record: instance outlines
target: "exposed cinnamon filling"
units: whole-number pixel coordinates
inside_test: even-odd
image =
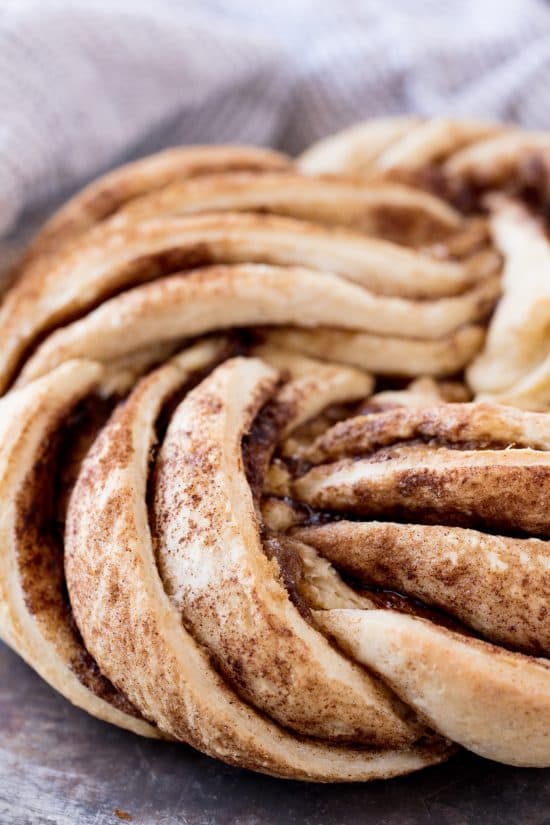
[[[271,535],[264,538],[263,547],[266,554],[270,559],[276,559],[282,578],[290,599],[303,617],[309,621],[311,617],[311,610],[303,595],[301,586],[304,579],[304,571],[302,562],[291,540],[279,536]]]
[[[243,455],[246,474],[255,498],[261,495],[267,469],[277,451],[278,436],[293,412],[274,401],[270,401],[265,405],[256,418],[250,433],[242,440]],[[304,592],[306,577],[302,560],[294,542],[288,537],[273,532],[262,525],[264,551],[269,558],[276,559],[281,575],[290,599],[303,617],[309,621],[311,616],[311,610]],[[406,595],[356,581],[348,576],[343,578],[359,595],[363,594],[379,608],[390,609],[429,619],[442,626],[471,635],[473,634],[453,618]],[[306,422],[293,432],[293,437],[310,440],[333,424],[342,420],[357,408],[357,403],[331,405],[313,419]],[[335,513],[312,508],[301,502],[284,497],[284,504],[293,510],[301,526],[314,525],[346,519],[353,519],[353,514],[342,512]],[[285,455],[283,463],[297,475],[303,473],[312,465]]]
[[[510,196],[519,198],[546,220],[550,220],[550,169],[548,164],[537,152],[528,152],[519,161],[516,173],[513,178],[498,187],[499,191],[504,191]],[[484,198],[487,193],[487,188],[471,180],[453,178],[449,181],[440,165],[433,164],[423,169],[418,175],[418,184],[434,194],[450,203],[460,212],[465,215],[485,214]]]
[[[260,496],[263,488],[265,475],[276,448],[278,438],[285,425],[291,417],[293,410],[289,404],[281,404],[275,400],[267,402],[254,421],[251,431],[243,438],[242,447],[244,465],[247,478],[255,498]]]
[[[63,537],[66,508],[83,458],[109,415],[113,405],[91,396],[70,415],[62,418],[64,424],[51,433],[24,484],[16,506],[17,511],[16,532],[18,561],[27,608],[40,624],[43,634],[55,643],[59,653],[84,686],[97,696],[127,714],[139,718],[140,714],[126,698],[100,671],[98,666],[86,649],[74,619],[65,583],[63,563]]]

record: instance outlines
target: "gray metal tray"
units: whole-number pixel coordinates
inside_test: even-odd
[[[548,825],[550,821],[550,771],[512,769],[462,753],[444,765],[399,779],[362,785],[312,785],[272,779],[222,765],[183,746],[147,741],[97,721],[75,708],[58,695],[11,652],[0,644],[0,825],[118,825],[126,821],[138,825],[287,825],[349,825],[360,822],[381,825],[415,825],[422,822],[437,825],[500,825],[507,822],[522,825]]]

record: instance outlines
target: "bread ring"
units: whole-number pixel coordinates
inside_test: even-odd
[[[17,278],[0,307],[0,534],[0,634],[44,679],[76,705],[135,734],[181,741],[227,763],[282,777],[315,781],[357,781],[396,776],[448,759],[459,747],[511,765],[550,767],[550,515],[550,304],[546,299],[550,256],[546,234],[548,136],[488,123],[407,117],[371,122],[315,145],[296,161],[268,150],[240,147],[177,148],[116,170],[85,189],[50,219],[19,265]]]

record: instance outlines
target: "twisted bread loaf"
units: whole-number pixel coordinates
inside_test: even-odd
[[[297,162],[261,149],[210,147],[172,150],[121,169],[85,189],[50,220],[30,248],[0,309],[0,492],[1,496],[0,627],[3,638],[69,700],[99,717],[146,736],[179,739],[227,762],[284,777],[325,781],[351,781],[393,776],[439,762],[459,747],[514,765],[550,766],[549,576],[550,396],[545,272],[549,262],[544,223],[544,181],[526,180],[525,168],[545,169],[548,139],[494,125],[410,119],[376,122],[312,148]]]

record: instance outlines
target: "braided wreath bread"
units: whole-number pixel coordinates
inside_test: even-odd
[[[550,251],[545,222],[550,196],[550,134],[532,134],[498,124],[405,118],[369,122],[313,146],[297,161],[265,149],[230,147],[176,148],[121,168],[85,188],[49,221],[27,251],[0,309],[0,628],[3,639],[70,701],[98,717],[142,735],[180,740],[234,765],[298,780],[345,781],[390,777],[442,761],[461,746],[490,759],[520,766],[550,766],[550,283]]]

